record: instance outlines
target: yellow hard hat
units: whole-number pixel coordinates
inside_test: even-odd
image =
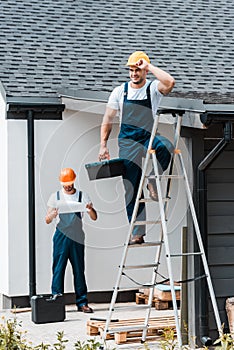
[[[65,168],[61,170],[59,178],[60,183],[65,186],[69,186],[73,184],[75,182],[76,176],[76,175],[73,169],[69,168]]]
[[[136,51],[130,55],[128,59],[128,61],[126,65],[127,66],[136,65],[136,63],[141,59],[145,59],[149,64],[150,62],[150,60],[148,56],[145,52],[141,51]]]

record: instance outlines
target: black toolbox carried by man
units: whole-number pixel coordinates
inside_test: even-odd
[[[60,322],[65,320],[65,304],[63,295],[36,295],[31,297],[32,319],[33,322],[37,324],[43,323]]]

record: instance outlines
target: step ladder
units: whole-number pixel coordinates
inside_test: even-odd
[[[157,284],[158,272],[163,245],[164,246],[171,293],[176,330],[178,346],[182,348],[182,340],[181,329],[177,304],[173,273],[172,268],[172,258],[186,256],[200,256],[204,270],[204,275],[199,278],[206,278],[217,327],[219,335],[221,331],[221,323],[213,287],[207,262],[195,209],[185,166],[181,152],[178,148],[182,118],[184,111],[173,116],[176,117],[176,123],[174,139],[174,152],[169,169],[169,175],[159,174],[156,152],[152,148],[153,140],[158,128],[160,113],[155,117],[148,148],[142,171],[142,174],[132,217],[123,251],[122,259],[119,268],[115,286],[113,292],[108,314],[104,330],[101,338],[106,339],[108,333],[114,333],[134,331],[142,331],[142,343],[146,340],[148,326],[154,294],[154,290]],[[143,324],[116,328],[109,330],[109,326],[112,319],[112,312],[123,309],[123,307],[115,306],[118,293],[121,290],[128,290],[131,288],[120,288],[121,281],[127,270],[145,269],[143,268],[152,268],[152,273],[151,282],[139,287],[149,288],[149,296],[147,305],[139,305],[131,306],[129,308],[146,309],[145,319]],[[199,249],[198,251],[178,254],[171,254],[170,249],[167,226],[167,215],[171,189],[171,185],[174,180],[178,181],[183,180],[194,228],[194,232],[196,236]],[[149,198],[141,199],[141,196],[145,182],[150,177],[146,175],[149,162],[152,162],[158,195],[158,203],[160,216],[160,220],[136,221],[139,203],[151,201]],[[129,245],[134,227],[137,225],[153,225],[161,225],[160,237],[159,241],[133,245]],[[134,248],[146,249],[153,246],[156,246],[155,261],[151,264],[146,264],[126,265],[128,251]],[[163,197],[161,182],[164,178],[167,184],[166,189],[166,195]],[[176,160],[178,160],[179,168],[178,175],[173,175],[173,169]],[[126,311],[129,306],[125,306]]]

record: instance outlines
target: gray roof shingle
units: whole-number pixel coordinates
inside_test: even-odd
[[[84,89],[109,92],[115,86],[127,79],[128,73],[124,66],[130,53],[139,49],[147,52],[153,63],[170,72],[176,78],[176,85],[170,96],[200,98],[210,103],[234,103],[234,6],[231,0],[160,0],[135,0],[134,3],[123,0],[88,0],[84,1],[72,0],[23,0],[19,1],[5,0],[0,2],[1,19],[0,24],[1,39],[0,60],[0,79],[8,96],[26,96],[55,97],[65,89]]]

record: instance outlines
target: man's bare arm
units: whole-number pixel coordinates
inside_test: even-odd
[[[100,143],[99,160],[108,159],[110,159],[110,156],[109,151],[107,147],[107,142],[112,129],[113,120],[117,113],[117,110],[113,109],[109,107],[106,107],[106,110],[103,119],[101,127],[101,134],[100,139],[101,139]]]
[[[58,213],[58,210],[55,208],[50,208],[49,206],[46,217],[45,216],[45,221],[48,225],[49,224],[53,221],[53,219],[57,217]]]
[[[173,88],[175,84],[175,80],[170,74],[159,68],[155,66],[143,59],[140,59],[136,64],[139,68],[148,70],[149,71],[159,80],[158,89],[163,95],[167,95]]]
[[[159,68],[150,64],[149,65],[149,70],[159,81],[158,85],[158,89],[163,95],[167,95],[173,88],[175,84],[175,80],[174,79],[170,74]]]

